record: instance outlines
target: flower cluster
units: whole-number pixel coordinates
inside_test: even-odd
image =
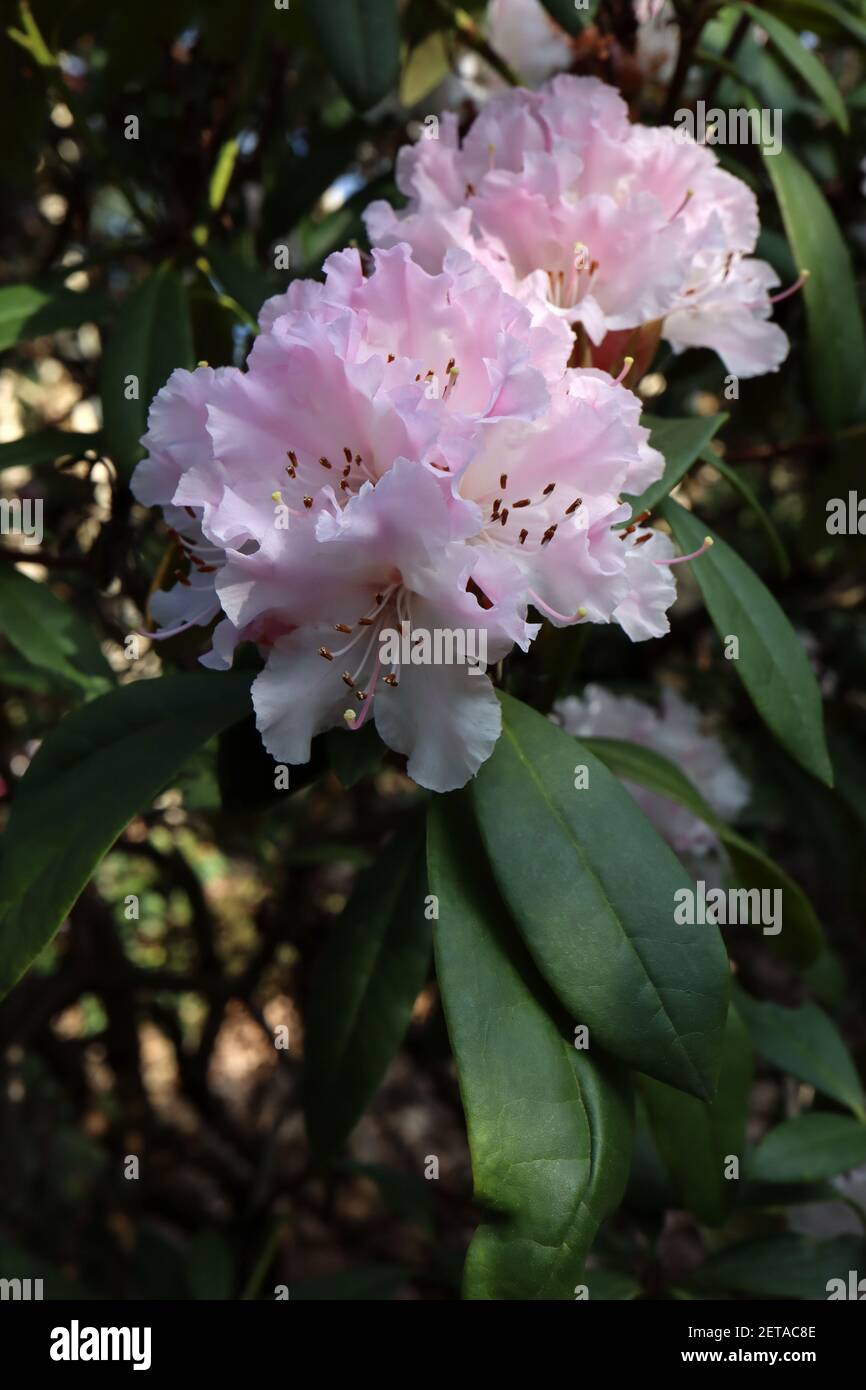
[[[178,554],[174,587],[154,594],[150,613],[166,635],[219,617],[205,665],[226,667],[238,642],[254,641],[267,660],[252,689],[258,725],[267,748],[280,763],[305,763],[315,734],[338,725],[360,728],[370,711],[384,743],[407,756],[410,776],[436,791],[461,786],[490,754],[500,731],[500,708],[490,681],[465,665],[420,666],[383,661],[380,639],[385,629],[469,629],[483,634],[488,661],[499,661],[516,645],[526,650],[539,629],[529,610],[554,623],[617,622],[634,641],[664,633],[674,590],[671,541],[631,517],[622,493],[639,493],[662,473],[663,458],[649,446],[638,399],[607,373],[568,366],[574,340],[564,318],[538,318],[468,254],[452,248],[434,274],[413,260],[407,245],[376,251],[369,276],[355,250],[330,256],[324,282],[300,281],[264,305],[247,368],[177,370],[153,402],[133,490],[140,503],[163,506]]]
[[[590,683],[581,698],[568,697],[555,703],[553,717],[567,732],[577,737],[606,737],[628,741],[652,749],[675,764],[723,821],[732,821],[749,800],[749,786],[733,764],[719,739],[705,731],[700,712],[669,687],[662,689],[660,709],[631,697],[617,696],[602,687]],[[697,859],[718,854],[720,847],[714,831],[684,807],[638,785],[624,783],[658,830],[678,853]]]
[[[717,351],[728,371],[744,378],[778,369],[788,350],[787,337],[770,319],[777,276],[768,264],[752,257],[759,231],[757,200],[745,183],[720,168],[714,152],[673,127],[652,128],[630,122],[626,105],[616,91],[594,78],[558,75],[538,91],[515,89],[490,100],[461,139],[455,115],[443,114],[436,139],[423,138],[399,151],[396,180],[409,205],[399,213],[382,200],[371,204],[365,216],[370,239],[381,248],[408,242],[418,262],[432,273],[439,271],[450,248],[459,247],[477,257],[506,288],[538,313],[564,320],[578,330],[577,362],[615,370],[628,354],[645,367],[662,336],[677,353],[691,346]]]

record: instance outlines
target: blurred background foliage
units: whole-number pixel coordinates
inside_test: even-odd
[[[287,1284],[293,1298],[456,1298],[465,1247],[477,1222],[459,1093],[424,942],[415,954],[420,986],[405,1041],[349,1143],[326,1169],[311,1159],[302,1115],[301,1062],[316,980],[358,877],[424,799],[372,737],[329,734],[289,794],[279,791],[250,719],[211,743],[126,830],[37,964],[0,1006],[0,1272],[46,1278],[46,1295],[188,1298],[265,1297]],[[510,66],[489,46],[482,4],[427,0],[236,5],[233,0],[154,0],[133,10],[93,0],[39,0],[32,7],[5,5],[0,54],[0,124],[7,134],[0,178],[0,479],[4,498],[44,499],[45,535],[37,554],[5,535],[0,563],[0,788],[6,808],[39,742],[71,708],[114,685],[196,666],[201,639],[192,632],[159,645],[126,640],[145,624],[149,587],[171,558],[162,521],[133,506],[127,488],[149,399],[176,365],[243,363],[261,301],[350,241],[366,247],[359,211],[375,196],[398,202],[393,157],[428,114],[453,105],[466,121]],[[541,709],[590,679],[645,696],[663,674],[714,715],[754,790],[739,826],[806,889],[824,926],[828,948],[804,971],[772,956],[755,937],[727,934],[739,977],[758,997],[831,1015],[861,1076],[866,1061],[864,919],[866,900],[866,642],[862,537],[827,537],[826,500],[858,486],[864,439],[862,322],[852,301],[839,313],[797,295],[777,311],[793,347],[784,371],[742,384],[738,401],[725,401],[723,367],[711,353],[660,351],[640,389],[655,417],[731,417],[682,484],[683,494],[767,582],[806,643],[822,687],[838,790],[832,795],[770,742],[718,645],[693,578],[684,573],[669,639],[632,646],[617,629],[547,630],[530,658],[509,659],[508,686]],[[841,1191],[822,1181],[779,1191],[753,1182],[721,1226],[676,1188],[644,1123],[625,1202],[598,1237],[591,1290],[598,1297],[719,1294],[821,1297],[829,1250],[861,1262],[866,1187]],[[785,139],[833,213],[818,257],[847,243],[859,289],[865,258],[866,6],[786,0],[763,7],[794,26],[841,93],[844,121],[834,120],[803,75],[736,10],[677,3],[683,30],[705,18],[680,97],[737,106],[745,89],[784,114]],[[632,5],[604,0],[576,19],[571,5],[546,5],[574,33],[572,70],[615,82],[642,120],[670,117],[671,82],[638,61]],[[748,1096],[749,1139],[815,1102],[815,1078],[767,1044]],[[761,195],[762,253],[788,283],[801,265],[756,147],[717,151]],[[138,422],[112,412],[116,381],[133,370],[143,379]],[[429,1155],[439,1157],[439,1181],[424,1180]]]

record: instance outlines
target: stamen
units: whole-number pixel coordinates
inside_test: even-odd
[[[698,558],[708,551],[714,543],[712,537],[707,536],[701,546],[691,554],[678,556],[671,559],[654,559],[653,563],[659,565],[667,565],[669,566],[688,562]]]
[[[174,570],[174,576],[180,584],[186,587],[191,587],[191,581],[185,573],[179,569]]]
[[[352,676],[348,671],[341,672],[341,678],[349,688],[354,689],[354,682]]]
[[[352,452],[348,447],[344,446],[343,451],[344,457],[346,461],[347,466],[346,471],[348,471],[348,467],[351,465],[352,457]]]
[[[313,498],[310,496],[304,496],[303,501],[304,507],[308,510],[312,508],[313,504]]]
[[[566,510],[565,515],[567,516],[573,514],[576,509],[582,505],[582,498],[578,497]]]
[[[522,546],[527,539],[528,533],[527,529],[522,529],[519,534],[519,542]]]
[[[319,464],[323,467],[329,470],[332,468],[332,464],[330,462],[326,457],[323,456],[319,458]]]
[[[620,384],[625,379],[634,363],[634,358],[631,356],[625,356],[623,360],[623,365],[618,375],[614,380],[614,384]]]
[[[555,482],[550,482],[543,490],[542,496],[549,496],[554,490],[556,485]]]
[[[363,695],[364,702],[358,720],[352,723],[353,731],[362,728],[371,707],[380,668],[380,659],[377,655],[369,688]],[[361,692],[356,692],[356,696]]]
[[[344,623],[340,622],[335,624],[335,630],[349,635],[353,631],[352,627]]]
[[[566,623],[572,623],[585,616],[586,612],[585,608],[580,607],[574,615],[565,615],[558,612],[549,605],[533,590],[529,588],[528,593],[534,604],[537,608],[557,620]]]
[[[775,304],[781,302],[796,293],[805,283],[810,276],[811,272],[807,269],[802,269],[797,279],[791,286],[777,294],[769,297],[769,304]]]
[[[333,661],[333,655],[327,647],[321,646],[318,650],[318,654],[325,659],[329,661]]]
[[[508,508],[504,508],[500,514],[498,519],[503,527],[506,525],[509,512]]]
[[[500,477],[500,490],[504,492],[507,486],[508,475],[506,473],[502,473]]]
[[[383,681],[391,687],[396,689],[398,685],[398,680],[395,674],[389,673],[383,677]]]
[[[511,506],[515,509],[525,507],[531,505],[531,499],[527,498],[512,502]]]

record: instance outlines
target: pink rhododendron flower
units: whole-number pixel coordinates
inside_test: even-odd
[[[553,717],[567,732],[579,737],[604,737],[625,740],[652,749],[676,764],[721,819],[731,822],[743,808],[749,799],[749,785],[732,763],[719,739],[705,731],[700,711],[667,686],[662,691],[659,709],[632,697],[616,696],[600,685],[589,684],[582,697],[568,697],[555,703]],[[682,806],[639,785],[625,782],[626,786],[664,838],[680,854],[697,857],[717,854],[721,848],[716,835],[707,825]]]
[[[365,214],[371,240],[382,247],[408,241],[417,260],[431,272],[441,269],[448,249],[455,246],[476,255],[507,289],[532,307],[581,330],[581,356],[608,367],[605,339],[617,333],[617,357],[641,355],[660,333],[677,352],[688,346],[706,346],[718,352],[729,370],[743,377],[777,369],[789,349],[786,336],[769,318],[776,275],[765,263],[751,259],[759,231],[756,197],[743,182],[719,168],[715,153],[672,127],[654,128],[629,123],[627,107],[615,90],[594,78],[559,75],[537,92],[517,88],[488,102],[461,141],[454,115],[441,117],[438,140],[423,139],[399,152],[396,181],[410,203],[401,213],[379,200]]]
[[[573,339],[566,325],[510,297],[476,259],[452,249],[440,274],[429,274],[401,246],[374,253],[374,271],[365,278],[357,251],[330,256],[324,283],[300,281],[264,305],[247,369],[176,371],[152,404],[143,460],[132,483],[138,501],[163,507],[178,548],[177,584],[151,602],[152,616],[170,632],[220,617],[205,664],[226,667],[239,641],[255,641],[267,661],[252,690],[258,726],[275,760],[303,764],[315,734],[343,723],[358,729],[370,714],[387,745],[408,757],[409,775],[436,791],[462,786],[491,752],[500,729],[499,705],[488,677],[466,665],[420,665],[383,659],[382,635],[402,629],[483,633],[486,661],[497,662],[516,644],[526,650],[537,632],[529,608],[556,623],[618,622],[634,641],[662,634],[674,593],[671,541],[641,524],[613,530],[631,515],[620,494],[638,493],[661,474],[664,460],[648,444],[637,398],[603,372],[567,367]]]

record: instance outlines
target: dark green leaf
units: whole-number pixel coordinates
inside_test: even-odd
[[[381,762],[386,750],[372,721],[367,723],[359,731],[335,729],[325,735],[330,766],[345,788],[350,788],[365,777],[376,771]]]
[[[465,1270],[464,1296],[471,1299],[572,1299],[598,1225],[620,1202],[628,1172],[631,1137],[630,1105],[618,1074],[598,1057],[597,1050],[580,1051],[562,1034],[544,1002],[545,991],[498,898],[464,794],[437,798],[429,810],[429,886],[438,899],[439,916],[434,929],[437,973],[465,1109],[477,1200],[490,1210],[470,1244]]]
[[[708,611],[723,643],[729,635],[739,638],[739,657],[731,662],[766,725],[796,761],[830,787],[834,780],[825,741],[821,695],[803,645],[778,603],[753,570],[702,521],[669,498],[660,507],[684,553],[698,549],[709,534],[714,546],[696,561],[691,570],[704,596]]]
[[[782,578],[787,577],[790,572],[790,562],[783,544],[775,526],[742,473],[725,462],[723,458],[706,449],[701,451],[701,459],[716,469],[739,493],[756,517],[763,530],[774,553]]]
[[[742,1157],[748,1106],[753,1069],[752,1052],[747,1031],[734,1010],[729,1009],[717,1094],[712,1103],[705,1103],[648,1078],[642,1078],[642,1091],[656,1143],[675,1184],[681,1203],[707,1225],[719,1225],[725,1220],[735,1202],[739,1172],[726,1174],[728,1159]]]
[[[105,692],[114,682],[113,674],[90,627],[72,605],[57,598],[47,584],[30,580],[12,566],[5,565],[0,568],[0,630],[10,643],[35,666],[49,671],[89,697]]]
[[[79,433],[54,429],[45,429],[12,442],[0,444],[0,471],[10,468],[22,466],[38,468],[47,463],[51,463],[64,456],[80,457],[88,450],[100,451],[102,437],[97,433]]]
[[[838,88],[826,68],[817,56],[801,42],[798,34],[779,18],[752,4],[743,3],[736,6],[747,14],[764,29],[775,48],[810,88],[842,130],[847,133],[849,128],[849,121],[843,100]]]
[[[811,378],[817,412],[830,429],[857,423],[861,417],[866,375],[866,339],[850,252],[827,202],[809,173],[786,148],[774,156],[765,155],[765,164],[775,190],[787,234],[799,267],[811,271],[803,290],[810,337]]]
[[[737,987],[734,996],[736,1007],[748,1028],[757,1051],[767,1060],[782,1070],[813,1085],[824,1094],[850,1107],[860,1120],[866,1121],[863,1092],[856,1070],[835,1024],[816,1004],[808,1003],[796,1008],[787,1008],[768,1002],[760,1002]]]
[[[19,341],[30,339],[64,329],[77,328],[83,323],[99,320],[104,313],[106,305],[105,295],[95,292],[76,293],[62,288],[42,288],[32,285],[14,285],[0,288],[0,351]]]
[[[288,1285],[290,1301],[390,1301],[407,1278],[407,1272],[399,1266],[382,1264],[358,1267]]]
[[[330,68],[346,95],[358,110],[367,110],[388,94],[397,83],[400,61],[400,42],[396,0],[327,0],[326,5],[319,0],[305,0],[305,13],[318,39]]]
[[[676,766],[654,750],[624,741],[602,738],[588,738],[582,741],[621,780],[643,786],[687,808],[714,829],[729,854],[740,885],[748,889],[780,890],[783,894],[782,932],[767,939],[770,946],[798,965],[809,965],[821,951],[823,944],[822,928],[809,899],[800,887],[780,866],[736,832],[719,817]]]
[[[847,1172],[866,1161],[866,1124],[850,1116],[825,1113],[810,1113],[783,1122],[768,1133],[751,1155],[747,1167],[747,1175],[750,1180],[768,1182],[809,1182]]]
[[[66,916],[97,864],[135,813],[146,807],[203,742],[244,715],[249,706],[249,676],[181,674],[125,685],[73,712],[43,743],[19,786],[0,856],[0,994],[6,992],[45,946]]]
[[[682,866],[619,782],[582,744],[512,697],[503,696],[503,735],[472,785],[482,834],[500,890],[539,969],[578,1023],[587,1024],[596,1043],[635,1068],[705,1099],[713,1094],[727,1009],[728,971],[724,948],[716,927],[684,927],[674,924],[677,891],[694,886]],[[575,789],[575,765],[588,767],[589,786]]]
[[[710,416],[690,418],[668,419],[658,418],[643,414],[641,424],[651,429],[650,444],[661,452],[665,460],[664,475],[637,497],[626,495],[632,506],[632,515],[653,510],[681,480],[698,457],[728,418],[726,412]]]
[[[310,1141],[320,1161],[329,1159],[345,1140],[378,1087],[407,1030],[413,1006],[425,982],[431,953],[431,927],[427,906],[423,837],[418,832],[395,838],[372,866],[362,872],[348,907],[332,928],[315,976],[305,1047],[305,1112]]]
[[[847,1286],[849,1270],[862,1270],[866,1265],[866,1240],[849,1236],[821,1241],[804,1236],[786,1233],[731,1246],[710,1256],[693,1277],[692,1283],[702,1289],[723,1290],[750,1295],[756,1298],[796,1298],[820,1302],[827,1298],[829,1280],[842,1278]]]
[[[164,266],[149,274],[136,288],[122,307],[108,340],[103,361],[102,392],[105,445],[123,477],[129,477],[142,452],[139,442],[146,428],[148,408],[153,397],[176,367],[191,368],[194,363],[193,341],[188,307],[183,283],[176,272]],[[130,389],[137,391],[136,398],[126,399]],[[128,378],[136,378],[131,388]]]
[[[215,1231],[203,1231],[196,1235],[191,1242],[187,1261],[186,1278],[190,1296],[196,1300],[226,1300],[232,1297],[233,1279],[233,1263],[230,1249],[224,1237]]]

